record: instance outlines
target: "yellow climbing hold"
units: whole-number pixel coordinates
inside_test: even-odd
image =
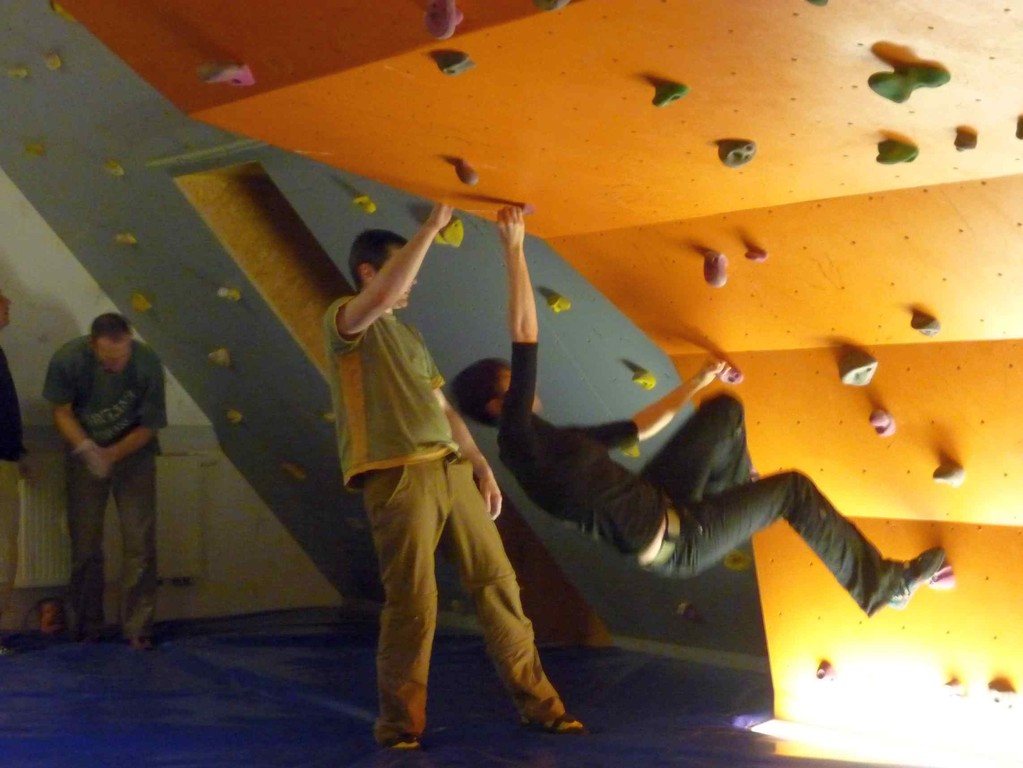
[[[55,52],[51,52],[45,56],[45,63],[47,68],[52,71],[55,71],[61,68],[63,63],[60,55]]]
[[[367,195],[361,195],[353,198],[353,204],[360,208],[364,213],[371,214],[375,213],[377,210],[377,204]]]
[[[110,159],[106,161],[104,165],[105,170],[112,176],[118,177],[122,177],[125,175],[125,171],[122,165],[118,161]]]
[[[464,226],[461,220],[457,218],[452,218],[450,222],[436,235],[435,242],[439,244],[445,244],[457,248],[462,244],[464,237]]]
[[[217,292],[218,297],[227,300],[236,302],[241,300],[241,294],[238,289],[225,287],[220,287]]]
[[[228,409],[225,414],[226,418],[228,422],[234,425],[240,424],[243,420],[243,414],[239,411],[235,409]]]
[[[6,74],[13,79],[24,79],[28,77],[30,73],[29,68],[24,66],[14,66],[6,69]]]
[[[321,414],[323,420],[329,423],[336,423],[336,413],[332,411],[328,411]]]
[[[633,438],[620,446],[621,453],[630,457],[640,457],[640,448],[638,439]]]
[[[131,305],[134,310],[141,313],[147,312],[152,309],[153,306],[149,299],[143,294],[138,292],[134,292],[131,297]]]
[[[44,156],[47,152],[44,144],[36,142],[24,144],[25,150],[28,154],[39,157]]]
[[[643,369],[639,369],[634,372],[632,379],[633,382],[645,389],[649,390],[655,388],[657,383],[655,375],[650,372]]]
[[[114,239],[116,243],[123,245],[136,245],[138,242],[136,236],[130,232],[122,232],[115,234]]]
[[[282,468],[296,480],[303,481],[307,478],[307,474],[303,468],[291,462],[282,462]]]
[[[547,303],[551,310],[558,313],[571,309],[571,301],[567,298],[557,293],[552,292],[547,295]]]
[[[51,0],[50,5],[52,11],[57,15],[67,21],[76,22],[76,18],[59,3],[55,0]]]
[[[224,367],[231,367],[231,356],[229,350],[223,347],[215,349],[208,354],[208,359],[212,364]]]
[[[745,552],[740,550],[732,550],[726,554],[723,560],[723,564],[730,570],[740,572],[749,570],[753,564],[753,560],[752,556]]]

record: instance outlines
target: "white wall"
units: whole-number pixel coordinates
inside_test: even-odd
[[[203,547],[204,566],[202,577],[189,587],[160,587],[158,618],[182,618],[225,615],[300,607],[340,604],[340,597],[228,459],[219,451],[208,419],[172,375],[167,375],[167,400],[169,427],[161,437],[164,453],[199,453],[208,458],[204,472]],[[47,363],[54,350],[68,339],[85,333],[94,316],[117,309],[7,176],[0,169],[0,288],[12,300],[11,323],[0,335],[17,387],[24,420],[30,432],[30,450],[37,455],[60,450],[59,441],[51,426],[49,405],[40,397]],[[50,590],[17,590],[11,609],[3,618],[3,627],[16,628],[32,604]],[[117,597],[116,585],[108,590],[108,604]]]

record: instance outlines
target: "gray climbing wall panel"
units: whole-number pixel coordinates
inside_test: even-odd
[[[174,176],[244,162],[260,162],[336,263],[344,268],[349,242],[363,227],[386,227],[410,234],[429,203],[365,179],[190,121],[82,29],[47,12],[45,3],[5,3],[0,42],[9,61],[30,63],[28,79],[0,78],[0,100],[7,122],[0,136],[0,164],[119,307],[128,314],[213,423],[225,451],[321,569],[347,598],[379,598],[375,561],[358,497],[342,492],[331,425],[320,416],[331,408],[326,382],[174,184]],[[505,489],[569,576],[615,633],[717,650],[762,654],[764,641],[753,570],[737,573],[719,567],[685,583],[647,575],[608,548],[567,528],[532,505],[498,464],[492,430],[474,429]],[[636,327],[545,244],[532,237],[527,244],[535,285],[569,296],[573,309],[555,315],[541,302],[541,393],[549,418],[558,423],[589,423],[626,417],[679,382],[670,361]],[[406,317],[422,329],[439,365],[449,377],[477,357],[509,354],[504,318],[504,276],[492,223],[463,214],[467,234],[461,249],[435,246],[421,275]],[[632,383],[628,361],[656,374],[659,386],[650,392]],[[370,217],[351,203],[353,189],[372,196],[380,209]],[[231,350],[231,368],[212,367],[206,355],[217,346]],[[59,49],[66,65],[56,73],[45,70],[41,53]],[[441,569],[442,599],[454,598],[457,588],[452,570]],[[675,610],[684,601],[696,605],[704,621],[688,621]],[[148,313],[133,312],[130,298],[137,290],[154,304]],[[231,303],[216,297],[221,286],[238,287],[243,299]],[[117,232],[133,232],[139,243],[129,247],[113,242]],[[303,467],[307,478],[298,481],[282,468],[283,461]],[[656,446],[645,444],[641,459],[619,458],[638,469]],[[224,414],[232,407],[245,415],[242,424],[230,424]],[[114,158],[126,171],[116,178],[103,169]],[[42,156],[26,152],[26,143],[42,144]]]

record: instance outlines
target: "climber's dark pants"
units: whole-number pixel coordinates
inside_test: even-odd
[[[729,397],[719,397],[705,403],[644,471],[645,478],[663,488],[671,498],[681,521],[681,530],[666,540],[665,547],[674,547],[669,557],[648,568],[664,575],[683,578],[693,576],[720,562],[728,552],[747,541],[753,534],[784,518],[811,548],[868,616],[882,608],[901,586],[902,564],[885,559],[852,523],[842,517],[810,479],[798,472],[783,473],[749,483],[750,466],[741,404]]]

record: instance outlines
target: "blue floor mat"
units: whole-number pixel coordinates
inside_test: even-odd
[[[274,614],[222,621],[163,624],[157,651],[140,655],[119,642],[44,644],[30,635],[9,639],[18,652],[0,659],[0,767],[121,766],[172,768],[216,766],[352,766],[438,768],[450,766],[518,766],[534,768],[592,768],[634,766],[741,767],[807,765],[809,761],[775,756],[772,741],[731,726],[733,716],[770,710],[770,682],[767,675],[719,668],[616,649],[542,649],[543,665],[573,713],[593,732],[585,737],[558,737],[522,730],[476,635],[438,631],[431,670],[429,724],[421,754],[380,751],[370,737],[375,708],[375,618],[317,614]]]

